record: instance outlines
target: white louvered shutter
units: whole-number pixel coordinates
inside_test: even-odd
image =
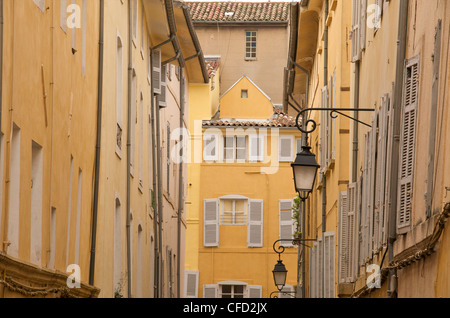
[[[294,136],[290,135],[280,135],[279,138],[279,161],[282,162],[292,162],[294,154],[293,155],[294,143]]]
[[[255,200],[251,199],[253,200],[249,200],[249,205],[248,210],[249,218],[247,230],[247,247],[263,247],[263,200]]]
[[[204,247],[217,247],[219,244],[219,199],[205,199],[204,202]]]
[[[335,298],[335,232],[328,232],[324,234],[323,238],[324,260],[324,298]]]
[[[317,249],[318,243],[314,241],[310,254],[310,297],[313,298],[317,298],[317,282],[316,284],[317,276],[316,278],[317,272]]]
[[[254,299],[258,298],[262,298],[262,286],[256,285],[248,285],[247,288],[247,297],[250,298]]]
[[[185,298],[198,298],[198,282],[199,272],[197,271],[191,271],[187,270],[186,272],[185,270],[185,284],[184,289],[185,287]]]
[[[162,75],[161,66],[161,51],[160,49],[156,49],[151,51],[152,73],[152,78],[151,76],[152,82],[153,92],[156,94],[161,94],[161,79]]]
[[[206,161],[218,161],[219,159],[219,135],[217,134],[205,134],[203,135],[204,145],[204,149],[203,154],[205,162]]]
[[[365,49],[366,45],[367,22],[367,0],[359,0],[360,4],[359,14],[360,16],[360,20],[359,25],[360,29],[359,42],[360,40],[359,47],[360,51],[359,52],[359,60],[361,57],[361,51]]]
[[[227,161],[234,161],[235,157],[235,150],[236,152],[235,144],[235,140],[236,142],[235,136],[225,136],[223,137],[224,145],[224,159]]]
[[[391,162],[390,158],[392,157],[393,129],[394,125],[393,118],[393,109],[392,104],[388,96],[387,109],[387,117],[386,121],[387,123],[387,129],[386,138],[387,142],[386,149],[386,169],[385,167],[386,174],[386,178],[384,196],[384,200],[385,204],[384,209],[385,209],[384,218],[385,230],[383,238],[383,242],[387,243],[388,233],[388,226],[389,206],[391,186],[394,184],[391,180],[391,170],[392,172]],[[394,89],[392,86],[391,97]],[[397,207],[393,207],[394,209]]]
[[[399,234],[404,233],[409,230],[411,223],[413,184],[414,164],[416,136],[417,114],[418,95],[419,85],[419,58],[414,58],[406,62],[403,87],[402,119],[401,128],[400,151],[400,165],[398,209],[398,214],[397,227]]]
[[[352,47],[351,48],[351,62],[356,62],[360,60],[360,56],[361,48],[360,44],[361,42],[361,31],[360,27],[361,17],[361,0],[353,0],[353,6],[352,4],[353,9],[352,20],[351,43]]]
[[[290,285],[286,284],[281,290],[278,294],[279,296],[277,297],[282,298],[292,298],[294,297],[293,294],[294,289],[292,285]]]
[[[288,239],[292,240],[294,231],[294,221],[292,218],[293,214],[292,209],[293,204],[293,200],[279,200],[279,239]],[[280,242],[280,246],[291,247],[293,246],[292,242]]]
[[[264,160],[264,150],[265,152],[264,145],[264,136],[260,134],[260,135],[256,134],[252,134],[250,135],[249,136],[249,161],[253,162],[262,161]]]
[[[161,72],[160,89],[160,93],[161,94],[157,95],[157,102],[159,107],[162,108],[166,108],[167,106],[167,89],[166,70],[166,66],[161,66]]]
[[[208,284],[210,285],[203,285],[203,298],[218,298],[218,285]]]
[[[339,270],[338,275],[339,283],[346,283],[347,281],[349,269],[349,252],[348,239],[349,234],[348,232],[349,228],[348,223],[348,203],[347,192],[341,192],[339,195],[339,240],[338,244],[339,256]]]
[[[377,148],[377,141],[378,115],[377,110],[373,116],[372,124],[372,128],[370,132],[370,172],[369,195],[369,211],[370,229],[369,252],[369,258],[372,258],[372,253],[378,248],[376,244],[378,241],[378,220],[374,210],[375,202],[375,194],[376,172]]]
[[[348,185],[347,190],[347,224],[348,228],[347,233],[347,258],[348,262],[347,273],[347,282],[354,282],[356,278],[357,255],[356,251],[357,251],[357,211],[358,183],[353,183]]]
[[[368,202],[370,182],[369,164],[370,152],[370,133],[365,135],[364,165],[362,177],[361,200],[361,214],[360,212],[361,220],[360,229],[361,233],[360,260],[360,265],[364,265],[368,257],[369,243],[369,204]]]
[[[319,237],[321,238],[318,238],[318,267],[317,265],[318,271],[318,298],[323,298],[324,296],[324,260],[323,237]]]

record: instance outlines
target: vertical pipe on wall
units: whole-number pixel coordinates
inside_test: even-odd
[[[131,163],[131,116],[132,98],[131,94],[132,88],[132,71],[133,73],[132,64],[132,37],[133,39],[132,28],[133,19],[132,10],[132,0],[128,0],[128,29],[129,33],[128,38],[128,100],[127,123],[127,156],[126,179],[127,195],[126,212],[127,256],[127,263],[128,297],[129,299],[131,296],[132,287],[131,276],[131,234],[130,223],[131,205],[130,201],[131,197],[130,192],[130,175],[131,171],[130,167]]]
[[[391,184],[389,196],[389,218],[388,223],[389,227],[388,232],[388,256],[389,264],[394,258],[393,245],[396,239],[397,203],[397,184],[398,176],[399,154],[400,132],[402,93],[403,95],[403,71],[406,52],[407,29],[409,0],[404,0],[399,3],[398,35],[397,44],[396,72],[393,108],[394,112],[394,118],[392,147],[391,168],[390,180]],[[396,275],[395,270],[390,270],[389,273],[388,297],[396,297]]]
[[[92,287],[94,285],[96,241],[97,227],[98,206],[99,186],[100,164],[101,136],[102,113],[103,93],[103,64],[104,56],[103,58],[104,46],[104,0],[100,0],[100,11],[99,34],[99,54],[98,77],[98,94],[97,117],[97,135],[95,165],[94,190],[93,206],[92,223],[91,244],[90,266],[89,279],[89,283]]]
[[[183,167],[184,159],[183,161],[184,151],[183,144],[184,140],[183,138],[184,128],[183,130],[184,122],[184,113],[185,111],[184,106],[185,100],[184,96],[185,92],[185,83],[184,79],[183,68],[180,68],[180,121],[179,125],[180,133],[180,143],[181,147],[179,155],[179,186],[178,203],[177,238],[177,298],[181,297],[180,285],[181,275],[181,217],[183,210]]]
[[[157,193],[157,165],[156,152],[157,148],[155,146],[156,141],[155,134],[155,102],[153,82],[152,80],[151,91],[151,124],[152,152],[152,169],[153,183],[152,202],[152,206],[154,210],[154,235],[155,239],[154,248],[154,298],[158,298],[159,270],[159,252],[158,246],[159,242],[158,229],[158,220]]]

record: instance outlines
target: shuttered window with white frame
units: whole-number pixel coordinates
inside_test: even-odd
[[[216,284],[205,284],[207,285],[203,285],[203,298],[210,298],[210,299],[214,298],[218,298],[218,285]]]
[[[349,234],[348,217],[348,199],[347,192],[341,192],[339,195],[338,208],[339,206],[339,234],[338,249],[339,253],[338,266],[339,269],[338,274],[338,279],[339,283],[348,283],[349,261],[349,253],[348,238]]]
[[[324,298],[335,298],[335,232],[328,232],[324,234],[323,238],[324,260]]]
[[[361,58],[361,53],[365,48],[366,37],[367,21],[367,0],[353,0],[353,9],[352,20],[351,43],[351,62],[358,62]]]
[[[295,223],[292,217],[293,215],[292,207],[293,205],[293,200],[292,199],[288,200],[279,200],[279,239],[284,240],[292,240],[295,229]],[[289,247],[293,246],[292,242],[288,241],[282,241],[279,246]]]
[[[294,153],[294,136],[292,135],[280,135],[279,138],[279,162],[291,162],[293,161]]]
[[[265,139],[264,135],[260,133],[261,134],[250,134],[249,137],[249,161],[254,162],[260,161],[264,161],[265,143],[264,144]]]
[[[417,112],[419,88],[419,65],[420,57],[418,56],[405,62],[403,89],[402,114],[401,121],[400,151],[399,176],[397,229],[399,234],[405,233],[409,230],[411,225],[412,211],[413,182],[416,138]]]
[[[263,200],[250,199],[248,205],[249,203],[248,211],[247,244],[248,247],[263,247]]]
[[[219,246],[219,199],[205,199],[204,202],[204,227],[203,225],[204,231],[204,247],[215,247]]]
[[[247,288],[247,298],[255,299],[260,298],[262,298],[262,286],[258,285],[248,285]]]
[[[152,76],[151,76],[153,92],[155,94],[161,94],[161,80],[162,76],[161,63],[161,50],[159,49],[155,49],[151,51],[151,58]]]
[[[197,271],[186,270],[185,273],[185,279],[184,288],[185,292],[184,294],[184,298],[198,298],[198,284],[199,272]]]
[[[218,161],[219,159],[219,134],[207,133],[203,135],[203,141],[204,146],[203,155],[205,161]]]

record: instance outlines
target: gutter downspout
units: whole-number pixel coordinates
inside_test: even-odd
[[[4,25],[3,18],[3,0],[0,0],[0,133],[1,135],[2,121],[2,105],[3,107],[2,99],[3,93],[2,95],[3,75],[3,23]],[[0,180],[0,181],[2,185],[3,180]],[[0,203],[0,209],[1,207],[1,201]],[[1,227],[0,230],[1,232]]]
[[[388,222],[389,226],[388,247],[388,260],[390,264],[394,258],[393,245],[396,239],[397,203],[397,195],[399,155],[400,132],[401,112],[401,105],[403,89],[402,85],[403,81],[403,75],[404,63],[406,55],[407,26],[408,20],[409,0],[400,1],[397,47],[396,72],[394,100],[393,136],[390,180],[391,180],[389,208],[389,218]],[[389,270],[389,282],[387,294],[388,298],[396,298],[397,279],[395,270]]]
[[[357,179],[358,169],[357,170],[358,162],[357,164],[358,156],[359,128],[357,121],[354,121],[353,128],[353,137],[352,170],[352,183],[356,183]],[[354,64],[355,66],[355,79],[354,102],[354,106],[355,110],[359,109],[360,85],[360,61],[356,61]],[[358,120],[358,111],[354,111],[354,118]]]
[[[329,9],[328,1],[326,0],[324,2],[325,7],[324,10],[324,67],[324,84],[326,85],[328,81],[328,27],[326,21],[328,17]],[[327,182],[326,174],[324,172],[322,179],[322,237],[326,231],[326,218],[327,196],[327,186],[326,182]],[[322,291],[325,290],[323,285]],[[322,257],[322,261],[325,259]],[[322,298],[325,295],[321,295]],[[325,266],[322,267],[325,269]],[[324,280],[323,283],[324,285]]]
[[[152,179],[153,177],[152,207],[154,210],[154,235],[155,239],[154,246],[154,298],[158,298],[159,270],[159,257],[158,246],[159,242],[158,231],[158,220],[159,214],[157,204],[157,180],[156,151],[155,142],[156,144],[155,135],[155,105],[154,88],[152,82],[151,91],[151,124],[152,154]]]
[[[129,20],[128,26],[129,30],[128,49],[128,93],[127,130],[127,145],[126,180],[127,194],[126,213],[127,255],[127,272],[128,298],[130,298],[132,289],[131,272],[131,235],[130,222],[131,204],[130,199],[131,195],[130,182],[130,176],[131,168],[130,170],[131,144],[131,107],[132,102],[131,98],[132,84],[132,39],[133,38],[132,31],[132,1],[130,0],[128,2],[128,10]]]
[[[185,100],[184,96],[185,92],[185,86],[183,70],[181,67],[180,72],[180,122],[179,126],[180,130],[180,141],[181,147],[179,157],[180,155],[179,172],[179,193],[178,204],[177,237],[177,298],[181,298],[181,287],[180,283],[181,275],[181,223],[182,219],[181,217],[183,210],[183,157],[184,153],[183,142],[184,142],[183,137],[184,128],[183,130],[184,118],[184,104]]]
[[[100,0],[100,13],[99,48],[98,92],[97,128],[97,136],[96,155],[95,170],[94,193],[92,224],[91,251],[90,266],[89,279],[89,283],[92,287],[94,285],[95,263],[96,236],[97,230],[98,203],[99,189],[99,185],[101,145],[101,134],[102,114],[103,92],[103,82],[104,38],[104,0]]]

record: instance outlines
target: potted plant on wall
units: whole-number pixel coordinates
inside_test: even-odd
[[[293,234],[294,241],[292,242],[296,245],[299,245],[299,241],[301,237],[300,222],[300,206],[301,200],[299,196],[298,196],[293,199],[292,213],[293,211],[292,218],[295,223],[295,231]]]

